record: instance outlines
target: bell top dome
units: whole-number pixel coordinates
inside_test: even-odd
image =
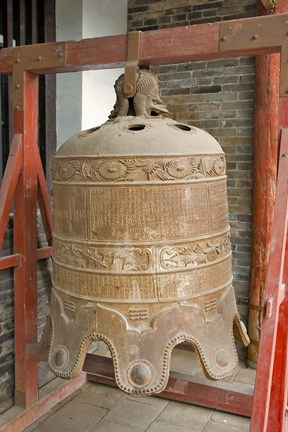
[[[63,143],[57,152],[56,157],[71,156],[88,156],[99,157],[122,156],[144,156],[187,155],[224,154],[217,141],[209,134],[201,129],[183,124],[166,117],[142,117],[129,116],[127,117],[119,117],[108,121],[100,127],[92,128],[76,134]]]

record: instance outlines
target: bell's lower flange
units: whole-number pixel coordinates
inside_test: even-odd
[[[219,299],[217,309],[208,319],[207,314],[196,302],[175,303],[172,307],[160,311],[143,331],[138,332],[128,323],[129,318],[119,311],[119,305],[101,307],[101,304],[86,304],[80,300],[72,299],[76,304],[74,317],[66,315],[64,305],[69,296],[53,289],[51,305],[52,335],[49,357],[49,364],[52,371],[57,375],[63,378],[73,377],[81,371],[88,348],[92,341],[102,340],[108,345],[113,359],[116,383],[124,391],[133,395],[146,395],[161,392],[165,387],[169,378],[170,358],[172,349],[177,345],[185,341],[193,345],[198,354],[205,373],[211,380],[223,379],[235,371],[238,361],[233,332],[234,325],[239,329],[239,319],[235,305],[235,300],[232,287],[230,284],[222,293]]]

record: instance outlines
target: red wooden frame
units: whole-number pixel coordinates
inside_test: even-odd
[[[287,283],[288,257],[287,251],[288,247],[287,233],[288,215],[288,129],[283,129],[281,138],[279,166],[272,234],[272,240],[266,285],[264,303],[266,307],[262,322],[259,355],[257,367],[256,382],[254,393],[254,400],[251,421],[251,431],[285,431],[287,396],[287,384],[288,374],[287,364],[288,358],[287,354],[288,344],[288,287]]]
[[[14,137],[8,162],[0,191],[0,247],[3,240],[10,209],[13,200],[15,209],[14,230],[14,255],[0,259],[0,269],[11,267],[15,267],[15,353],[16,375],[15,391],[16,403],[29,408],[29,421],[22,418],[17,424],[18,431],[43,414],[43,404],[38,404],[37,361],[36,355],[32,356],[26,351],[36,340],[36,266],[37,260],[49,256],[52,250],[48,248],[37,251],[36,232],[37,200],[40,208],[49,244],[51,244],[51,211],[49,197],[37,146],[38,88],[38,75],[41,74],[116,67],[123,66],[126,60],[127,35],[90,39],[77,42],[54,43],[32,46],[2,49],[0,53],[0,73],[14,75]],[[266,293],[266,316],[263,322],[263,336],[260,349],[260,355],[251,422],[251,431],[258,432],[283,430],[283,413],[286,406],[287,384],[287,298],[283,293],[287,283],[287,161],[284,156],[280,161],[274,231]],[[250,42],[245,46],[229,51],[222,51],[220,38],[221,28],[228,23],[214,23],[146,32],[142,34],[139,52],[139,64],[175,63],[196,60],[276,52],[281,52],[281,44],[272,40],[252,46]],[[255,24],[263,26],[270,25],[275,16],[255,18]],[[172,398],[176,398],[178,379],[167,390]],[[215,399],[221,400],[227,394],[225,390],[218,388],[214,394]],[[52,52],[60,58],[59,62],[46,60],[47,51]],[[244,395],[240,400],[229,402],[227,406],[238,408],[247,396]],[[287,131],[284,131],[282,139],[284,155],[287,150]],[[58,393],[50,398],[49,408],[60,401]],[[230,22],[231,26],[244,24],[248,20],[239,20]],[[191,392],[191,386],[187,385],[187,392]],[[285,378],[283,381],[283,369],[285,365]],[[284,201],[286,205],[285,209],[281,208]],[[285,355],[279,355],[281,349]],[[70,390],[74,386],[70,382]],[[287,20],[288,15],[282,15]],[[263,375],[266,381],[263,385]]]

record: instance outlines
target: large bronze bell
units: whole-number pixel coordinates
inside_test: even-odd
[[[53,287],[50,311],[52,330],[49,359],[50,368],[57,375],[64,378],[74,376],[81,370],[90,342],[100,340],[106,342],[113,358],[116,382],[121,389],[131,394],[150,394],[162,391],[168,381],[171,350],[185,340],[194,346],[206,375],[212,379],[221,379],[232,373],[238,365],[234,336],[239,336],[247,343],[245,328],[239,319],[232,284],[230,236],[228,221],[225,164],[224,154],[216,140],[204,131],[172,120],[159,97],[157,78],[148,70],[140,70],[138,74],[137,91],[133,99],[126,99],[122,92],[123,76],[116,81],[117,101],[108,121],[102,126],[76,134],[65,142],[55,154],[53,169],[54,200],[53,251]]]

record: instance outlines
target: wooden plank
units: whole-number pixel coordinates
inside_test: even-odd
[[[277,338],[273,371],[271,394],[269,409],[267,428],[267,432],[278,431],[286,431],[286,410],[287,402],[288,380],[288,291],[288,286],[287,288],[286,295],[284,300],[280,307],[278,328],[277,331]]]
[[[209,385],[201,383],[201,379],[171,371],[168,383],[164,391],[156,395],[164,398],[216,409],[245,416],[251,416],[253,393],[250,386],[235,383],[213,382]],[[87,380],[95,382],[115,386],[117,386],[114,377],[113,359],[92,354],[87,354],[84,362],[83,369],[87,374]],[[27,355],[31,358],[38,362],[43,361],[47,361],[49,348],[36,344],[30,344],[27,348]]]
[[[37,168],[37,157],[38,153],[37,142],[38,110],[38,77],[29,73],[24,73],[24,111],[17,111],[14,115],[14,123],[15,133],[23,134],[23,164],[18,183],[15,196],[14,227],[14,251],[21,254],[24,258],[20,266],[16,267],[14,273],[14,299],[15,321],[15,404],[25,407],[29,407],[38,401],[38,375],[37,364],[26,356],[26,344],[37,341],[37,235]]]
[[[286,245],[283,275],[283,282],[286,286],[285,291],[285,297],[280,307],[279,315],[279,319],[277,331],[277,338],[275,352],[275,356],[272,381],[271,394],[268,419],[267,431],[282,431],[286,430],[286,415],[287,407],[288,385],[288,234],[286,230]],[[288,144],[286,148],[287,158],[288,156]],[[284,110],[284,106],[280,104],[281,110]],[[288,189],[288,176],[286,176],[287,182],[286,184]],[[288,122],[288,114],[285,121]],[[285,104],[285,108],[287,109],[287,104]],[[288,102],[287,98],[284,102]],[[288,221],[287,219],[286,224],[287,226]]]
[[[37,260],[40,260],[48,258],[52,256],[52,248],[50,247],[42,247],[44,248],[37,249],[36,256],[37,254]]]
[[[279,110],[279,86],[280,58],[279,54],[256,56],[255,65],[255,98],[254,121],[254,137],[253,184],[253,200],[252,217],[253,215],[251,272],[250,285],[248,332],[251,342],[248,348],[248,354],[249,364],[255,366],[257,362],[262,314],[261,309],[265,284],[267,273],[272,232],[272,227],[275,199],[279,142],[278,116]]]
[[[27,345],[26,349],[27,357],[34,361],[38,363],[42,361],[47,363],[48,359],[49,351],[49,347],[45,346],[40,343],[31,343]]]
[[[22,164],[22,134],[16,134],[13,139],[9,156],[5,171],[0,190],[0,249],[1,249],[9,217],[11,207],[14,197],[16,189],[17,184],[19,177]]]
[[[276,198],[272,234],[272,238],[266,284],[264,295],[264,304],[266,307],[266,312],[263,317],[261,331],[261,336],[255,388],[251,424],[250,428],[251,432],[257,431],[262,432],[266,432],[267,430],[271,392],[273,369],[275,354],[277,327],[279,320],[279,310],[283,295],[282,288],[286,248],[287,232],[288,196],[287,192],[288,176],[288,129],[283,129],[281,139],[279,166],[279,172],[277,184]],[[276,353],[276,355],[282,355],[282,353]]]
[[[248,325],[248,333],[251,339],[248,349],[248,361],[252,365],[257,363],[262,313],[261,309],[267,272],[272,231],[272,227],[275,199],[279,145],[279,130],[288,125],[288,99],[281,98],[279,103],[279,89],[280,57],[279,53],[255,57],[255,83],[254,134],[253,188],[253,208],[252,253],[250,287],[250,303]],[[275,13],[282,14],[288,11],[287,1],[279,0],[276,6]],[[259,13],[268,13],[263,5],[259,5]]]
[[[219,56],[219,35],[220,23],[214,23],[212,24],[204,24],[150,31],[146,32],[141,35],[140,55],[140,64],[154,64],[177,63],[189,61],[216,58]]]
[[[0,258],[0,270],[6,269],[20,265],[21,259],[21,255],[19,254],[16,254],[12,255],[8,255],[10,256]]]
[[[220,48],[222,52],[254,48],[256,50],[266,49],[268,47],[276,49],[277,52],[280,52],[282,44],[287,35],[287,12],[280,15],[280,10],[276,8],[277,13],[269,16],[260,16],[238,20],[230,21],[225,21],[221,23],[220,40]],[[275,32],[275,27],[278,30]]]
[[[263,47],[255,47],[251,46],[226,52],[220,51],[219,46],[219,33],[222,23],[212,23],[187,26],[143,32],[141,36],[139,59],[139,65],[152,64],[159,64],[183,62],[207,59],[260,54],[261,53],[280,52],[281,47],[275,45],[271,41],[271,46]],[[124,67],[127,57],[127,35],[119,35],[114,36],[86,39],[79,41],[75,41],[65,42],[65,65],[37,67],[37,73],[50,73],[80,71],[91,69],[96,69]],[[12,55],[11,51],[8,52],[4,49],[0,51],[0,73],[12,73]],[[230,21],[231,25],[240,24],[248,19]],[[264,23],[274,17],[256,17]],[[45,56],[45,52],[45,44],[43,44],[43,52]],[[256,18],[250,18],[251,21]]]
[[[219,410],[235,414],[246,416],[251,416],[253,393],[250,388],[234,383],[233,384],[217,382],[217,384],[211,382],[211,385],[201,383],[201,379],[197,380],[193,377],[183,374],[171,371],[169,379],[166,387],[161,393],[154,395],[167,399],[175,400],[187,403]],[[115,386],[114,372],[112,359],[88,354],[86,357],[83,368],[87,373],[87,380],[95,382]]]
[[[279,127],[279,133],[284,127],[288,127],[288,99],[286,98],[281,97],[280,99],[279,106],[279,117],[278,121]]]
[[[127,35],[120,35],[116,36],[112,36],[97,38],[86,39],[75,42],[66,42],[66,62],[65,71],[74,71],[94,69],[115,68],[124,66],[127,58]]]
[[[69,381],[62,386],[54,392],[50,394],[42,399],[37,403],[30,408],[26,410],[16,418],[7,425],[0,427],[0,432],[20,432],[25,431],[27,427],[40,418],[70,395],[81,387],[86,381],[86,373],[81,373],[75,378]]]
[[[21,255],[19,254],[8,255],[10,256],[1,257],[0,260],[0,270],[6,269],[8,268],[15,267],[21,264]],[[50,247],[46,247],[38,249],[37,250],[37,260],[40,260],[50,258],[52,254],[52,248]]]
[[[169,380],[166,389],[158,396],[165,398],[218,410],[238,415],[249,417],[252,411],[253,392],[252,388],[236,383],[230,383],[232,384],[221,382],[217,383],[205,384],[193,381],[193,377],[189,378],[187,375],[171,372]]]

